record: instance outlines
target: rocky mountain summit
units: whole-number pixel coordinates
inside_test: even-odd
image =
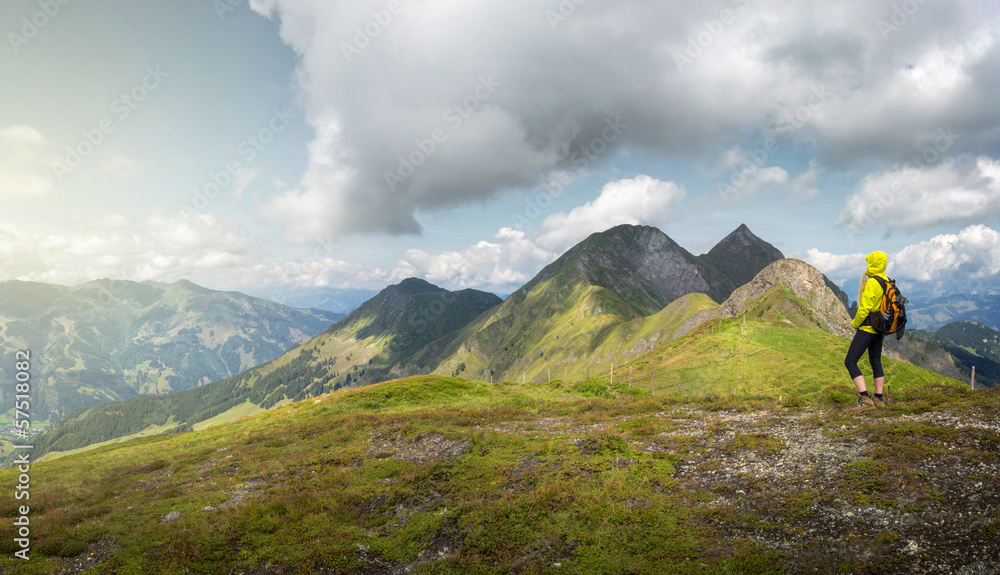
[[[838,336],[848,338],[852,337],[855,331],[843,303],[829,287],[825,276],[814,267],[800,260],[792,259],[781,259],[767,266],[747,283],[736,290],[717,308],[698,313],[688,320],[677,334],[682,335],[694,327],[711,319],[736,317],[747,312],[750,306],[758,303],[777,287],[784,286],[798,301],[799,305],[794,314],[798,316],[806,323]]]
[[[566,374],[572,366],[605,357],[621,344],[634,347],[630,322],[644,323],[640,330],[673,331],[673,324],[682,320],[667,312],[692,313],[705,304],[668,306],[692,294],[705,294],[715,302],[723,302],[737,287],[732,279],[754,274],[782,254],[741,226],[705,256],[694,256],[657,228],[649,226],[621,225],[591,235],[546,267],[497,307],[473,321],[441,356],[439,374],[466,365],[472,378],[521,372],[522,378],[550,374],[553,368]],[[665,340],[658,335],[651,335],[643,341]]]
[[[772,245],[753,234],[745,224],[741,224],[738,228],[723,239],[707,253],[699,257],[710,262],[724,275],[730,280],[734,287],[739,287],[752,280],[758,272],[777,260],[783,259],[784,255]]]

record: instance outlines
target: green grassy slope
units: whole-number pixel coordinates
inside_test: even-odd
[[[762,322],[749,321],[744,328],[741,318],[709,323],[689,336],[675,341],[635,362],[634,382],[642,381],[643,390],[653,386],[653,371],[657,370],[655,384],[674,391],[679,384],[683,393],[752,396],[814,397],[832,389],[843,388],[847,399],[852,388],[843,384],[848,378],[843,363],[849,341],[820,331]],[[894,389],[949,379],[932,372],[882,356],[887,382]],[[871,371],[865,357],[858,365],[871,385]]]
[[[391,287],[344,319],[317,336],[299,343],[278,358],[228,378],[200,387],[165,396],[140,396],[124,401],[101,404],[71,411],[34,440],[37,452],[76,450],[93,444],[133,435],[163,426],[170,420],[177,424],[169,431],[182,431],[206,425],[212,421],[224,422],[246,411],[246,402],[265,410],[288,401],[297,401],[348,386],[392,378],[388,372],[427,344],[447,337],[483,311],[499,302],[496,296],[473,290],[448,292],[419,280],[406,280]]]
[[[616,370],[622,379],[629,373],[634,386],[651,392],[658,387],[686,394],[703,394],[774,397],[815,397],[823,392],[841,387],[847,376],[843,363],[849,341],[825,331],[812,306],[781,283],[757,299],[746,302],[737,317],[707,321],[680,338],[635,356],[619,357]],[[950,378],[883,356],[882,360],[889,386],[918,385]],[[859,365],[871,384],[871,371],[864,357]],[[602,368],[602,373],[610,369],[610,361]],[[700,309],[713,309],[704,303]]]
[[[723,423],[756,414],[781,419],[790,429],[851,438],[874,435],[906,447],[906,452],[875,451],[841,467],[845,477],[867,464],[883,476],[918,467],[903,456],[945,461],[932,444],[947,436],[942,428],[913,426],[913,415],[947,408],[975,414],[996,408],[998,395],[973,392],[928,374],[924,380],[900,377],[895,405],[861,417],[837,406],[840,391],[813,392],[815,417],[772,401],[675,395],[659,389],[655,398],[619,385],[489,383],[437,376],[422,376],[336,392],[198,432],[137,439],[35,465],[31,468],[32,560],[15,563],[12,523],[18,505],[11,496],[0,500],[0,572],[30,575],[55,572],[71,564],[90,566],[88,573],[372,573],[411,570],[416,573],[777,573],[830,563],[856,573],[890,560],[903,572],[912,566],[898,527],[856,533],[841,560],[833,548],[814,550],[772,543],[778,537],[794,538],[807,520],[827,521],[822,508],[837,501],[865,501],[873,488],[889,510],[914,516],[941,503],[935,491],[917,487],[902,504],[890,483],[801,487],[794,483],[758,480],[750,488],[735,474],[732,483],[704,483],[698,478],[726,462],[749,457],[758,462],[787,453],[793,447],[782,439]],[[998,454],[978,451],[974,442],[949,453],[995,466]],[[768,504],[737,508],[737,489],[763,492]],[[713,335],[685,337],[687,346],[705,346]],[[963,433],[989,445],[988,433],[969,427]],[[12,486],[17,471],[4,470],[0,482]],[[879,535],[879,553],[861,553]],[[684,430],[693,426],[705,429],[705,435]],[[996,488],[995,476],[983,490]]]
[[[588,284],[583,278],[564,273],[536,283],[530,291],[513,295],[499,307],[486,313],[461,331],[452,346],[444,350],[438,373],[456,373],[485,380],[521,378],[524,373],[528,379],[539,378],[547,370],[556,369],[560,374],[567,368],[585,365],[589,356],[612,330],[622,324],[642,317],[638,311],[623,301],[612,290]]]
[[[698,312],[726,299],[736,287],[726,272],[740,278],[753,276],[759,269],[781,257],[780,252],[757,238],[743,226],[713,249],[711,258],[693,256],[656,228],[624,225],[588,237],[547,267],[495,309],[468,325],[439,356],[437,373],[488,379],[548,380],[555,377],[569,377],[573,369],[585,376],[588,369],[605,362],[617,361],[672,338],[680,324]],[[682,304],[663,309],[681,298]]]
[[[781,283],[754,299],[738,302],[740,316],[752,319],[755,328],[744,334],[734,326],[743,319],[711,320],[711,333],[717,335],[704,345],[693,345],[689,338],[667,345],[690,320],[697,323],[721,307],[705,294],[687,294],[651,316],[640,316],[622,302],[617,306],[597,303],[602,294],[606,301],[616,302],[614,295],[582,281],[561,283],[557,276],[536,284],[520,302],[506,304],[469,325],[450,350],[450,357],[441,363],[438,374],[459,374],[486,380],[490,378],[522,381],[577,380],[604,373],[609,377],[613,366],[629,371],[633,380],[645,378],[652,389],[655,369],[670,369],[676,373],[662,383],[683,379],[696,386],[698,393],[732,391],[737,381],[755,381],[766,376],[751,373],[735,376],[733,369],[745,354],[756,354],[766,347],[770,352],[761,357],[777,359],[760,365],[762,373],[781,373],[781,369],[798,370],[811,358],[810,346],[835,349],[846,346],[846,341],[823,330],[827,322],[818,317],[815,305],[841,306],[836,298],[807,294],[808,302]],[[803,338],[803,344],[787,343],[780,336],[789,328],[797,328],[787,339]],[[824,310],[829,316],[844,315],[843,309]],[[832,383],[835,369],[819,378]],[[829,364],[830,356],[819,363],[842,366],[842,358]],[[711,375],[703,378],[699,373],[705,368]]]

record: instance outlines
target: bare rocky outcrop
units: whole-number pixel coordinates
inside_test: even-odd
[[[704,322],[714,319],[732,318],[741,315],[750,304],[764,297],[777,286],[784,285],[797,297],[805,301],[811,309],[812,318],[826,331],[845,338],[851,338],[855,331],[843,303],[828,286],[824,275],[808,263],[796,259],[786,258],[773,263],[761,271],[748,283],[734,291],[719,307],[696,314],[681,326],[675,337],[682,336]]]

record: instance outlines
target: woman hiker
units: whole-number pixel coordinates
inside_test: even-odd
[[[884,375],[881,360],[883,336],[876,333],[867,321],[871,311],[879,307],[882,299],[883,290],[875,276],[888,280],[886,275],[887,255],[881,251],[874,251],[865,257],[867,264],[866,273],[862,276],[858,299],[858,308],[852,323],[857,330],[848,349],[845,363],[859,395],[855,411],[874,406],[884,407],[883,396]],[[866,349],[874,378],[874,397],[867,390],[863,374],[857,365],[860,358]]]

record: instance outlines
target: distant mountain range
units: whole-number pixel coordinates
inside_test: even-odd
[[[165,396],[142,396],[119,402],[74,410],[61,419],[34,440],[36,453],[70,450],[155,428],[176,431],[190,430],[208,420],[222,421],[341,388],[389,379],[402,364],[422,365],[413,356],[422,350],[446,345],[455,335],[457,329],[501,302],[497,296],[474,290],[450,292],[419,279],[411,278],[383,290],[348,316],[319,335],[300,343],[278,358],[217,382]]]
[[[781,253],[742,226],[704,256],[693,256],[656,228],[641,226],[620,226],[585,239],[504,301],[492,294],[474,290],[449,292],[414,277],[385,289],[320,334],[297,345],[278,358],[212,384],[160,398],[142,397],[120,403],[113,409],[78,409],[54,426],[37,444],[55,449],[70,449],[172,422],[181,429],[230,413],[245,413],[249,406],[260,409],[345,387],[361,385],[407,375],[436,372],[486,378],[517,374],[535,378],[556,369],[583,371],[607,359],[638,352],[674,338],[681,323],[696,312],[718,305],[757,267],[781,258]]]
[[[935,330],[947,324],[957,322],[978,322],[994,329],[1000,329],[1000,295],[980,295],[964,293],[952,294],[926,299],[920,298],[919,291],[913,295],[905,294],[909,302],[907,306],[908,324],[916,328],[927,330]]]
[[[912,329],[935,330],[949,323],[967,321],[978,322],[995,329],[1000,329],[1000,284],[994,284],[992,280],[959,284],[951,284],[944,282],[913,282],[900,280],[898,284],[907,300],[908,327]],[[850,280],[843,284],[852,299],[856,297],[857,280]]]
[[[937,346],[948,352],[954,361],[960,374],[952,376],[968,382],[975,366],[977,387],[995,387],[1000,381],[1000,332],[979,322],[963,321],[950,323],[940,327],[935,331],[916,330],[908,331],[908,336],[918,341]]]
[[[344,316],[325,311],[297,309],[238,293],[213,291],[183,280],[172,283],[118,281],[103,279],[71,287],[31,282],[11,281],[0,283],[0,343],[6,373],[13,369],[13,352],[25,348],[32,353],[32,376],[37,383],[32,396],[32,419],[37,423],[62,415],[73,409],[105,401],[126,399],[139,394],[162,394],[205,385],[279,356],[295,343],[319,333]],[[7,406],[13,405],[12,388],[4,386],[0,388],[0,402]]]
[[[346,315],[376,295],[376,291],[357,288],[298,287],[257,287],[241,288],[240,292],[279,303],[290,307],[304,309],[318,309]]]
[[[419,374],[455,375],[485,381],[546,381],[565,378],[578,382],[611,374],[616,365],[633,376],[662,382],[704,392],[814,393],[849,385],[842,363],[848,337],[853,334],[847,295],[816,269],[798,260],[784,259],[782,253],[741,226],[701,257],[692,255],[655,227],[624,225],[588,236],[504,300],[479,290],[448,291],[414,277],[388,287],[318,335],[297,344],[280,357],[214,383],[162,397],[139,397],[113,405],[74,410],[35,440],[36,449],[62,451],[141,432],[194,429],[343,388]],[[935,342],[925,341],[885,352],[895,361],[912,352],[916,365],[948,370],[960,377],[960,366]]]
[[[921,301],[930,301],[935,299],[958,295],[967,295],[975,298],[995,296],[1000,296],[1000,276],[980,278],[972,278],[964,280],[954,279],[947,281],[933,281],[913,282],[907,286],[909,295]]]

